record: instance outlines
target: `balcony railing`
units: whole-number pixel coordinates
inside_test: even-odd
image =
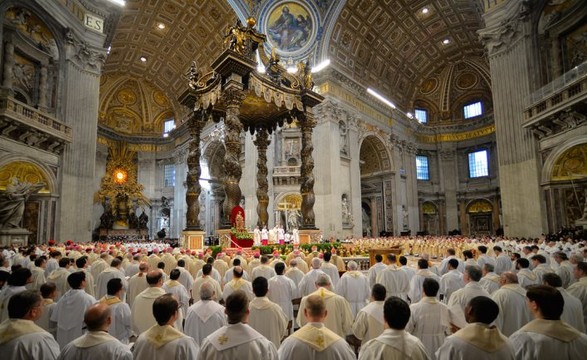
[[[284,176],[288,177],[295,176],[293,177],[300,176],[300,166],[277,166],[273,168],[273,176]]]
[[[3,118],[20,123],[14,125],[23,125],[64,141],[70,143],[72,142],[72,128],[37,109],[20,102],[9,96],[0,96],[0,118]]]

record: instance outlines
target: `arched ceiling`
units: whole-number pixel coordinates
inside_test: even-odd
[[[328,51],[320,54],[321,58],[329,57],[334,67],[362,85],[373,88],[396,103],[402,111],[411,111],[417,96],[417,91],[424,81],[451,64],[472,56],[483,57],[483,49],[475,32],[481,27],[480,2],[476,0],[347,0],[339,15],[327,19],[319,32],[333,35],[319,39],[323,43],[317,47]],[[242,0],[126,0],[112,38],[111,49],[104,68],[105,75],[123,74],[142,79],[164,92],[171,102],[171,110],[179,120],[188,111],[176,101],[187,86],[184,76],[191,62],[195,59],[200,67],[206,67],[223,49],[223,36],[228,26],[234,24],[237,17],[232,5],[244,8]],[[300,0],[315,3],[328,9],[345,0]],[[275,0],[261,0],[261,6],[274,6]],[[442,43],[445,38],[451,40],[447,46]],[[421,13],[424,7],[428,8],[428,14]],[[146,63],[140,60],[141,56],[147,57]]]
[[[227,26],[235,22],[236,14],[226,0],[126,0],[126,4],[123,8],[112,39],[111,48],[104,69],[105,74],[121,73],[141,78],[158,87],[173,101],[173,106],[176,117],[180,117],[186,110],[177,103],[177,98],[187,87],[187,82],[184,76],[192,61],[196,60],[200,66],[207,66],[223,49],[223,34]],[[140,61],[141,55],[147,58],[146,62]],[[159,24],[164,24],[164,29],[159,28]]]
[[[334,28],[328,49],[330,60],[342,71],[366,87],[371,87],[390,99],[404,111],[409,111],[412,107],[416,90],[422,81],[434,72],[450,63],[472,56],[482,56],[484,51],[476,32],[481,26],[481,9],[478,1],[472,0],[347,0]],[[427,14],[422,13],[423,8],[429,9]],[[449,40],[449,44],[442,44],[445,39]]]

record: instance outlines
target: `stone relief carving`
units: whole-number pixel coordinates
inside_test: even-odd
[[[522,22],[528,19],[528,16],[531,10],[530,2],[525,0],[516,2],[514,11],[510,11],[510,14],[496,26],[483,29],[478,31],[480,40],[487,49],[490,55],[504,48],[507,48],[522,33]]]

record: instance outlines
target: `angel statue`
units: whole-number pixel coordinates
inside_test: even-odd
[[[30,195],[36,193],[42,189],[45,185],[43,182],[34,183],[22,182],[14,176],[4,192],[0,193],[0,228],[18,228],[23,216],[25,208],[25,204]]]

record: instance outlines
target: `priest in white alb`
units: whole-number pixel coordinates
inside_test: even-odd
[[[262,277],[257,277],[252,284],[255,296],[249,303],[249,312],[248,325],[260,333],[274,344],[276,348],[279,348],[282,338],[287,335],[288,331],[289,318],[285,314],[279,305],[273,302],[266,296],[268,291],[268,282],[266,278]]]
[[[174,295],[179,302],[180,306],[179,323],[180,325],[183,320],[187,311],[189,304],[190,296],[187,289],[184,286],[179,280],[181,275],[181,271],[177,268],[172,270],[171,269],[169,280],[165,281],[162,288],[166,293],[170,293]]]
[[[585,325],[583,321],[583,310],[581,302],[579,299],[569,293],[562,286],[562,280],[559,275],[552,273],[543,274],[543,281],[544,285],[548,285],[557,289],[563,297],[564,301],[564,305],[563,312],[560,319],[581,332],[585,333]]]
[[[505,272],[500,275],[500,288],[492,294],[492,298],[497,304],[499,308],[499,312],[495,324],[504,336],[510,336],[531,320],[531,315],[527,307],[526,294],[526,290],[519,285],[516,274],[509,272]]]
[[[329,275],[323,274],[316,279],[315,286],[316,290],[309,295],[318,295],[323,299],[327,307],[330,311],[324,322],[325,326],[340,336],[345,337],[351,330],[353,322],[352,312],[349,304],[347,300],[331,291],[332,284]],[[307,320],[304,316],[302,311],[299,311],[297,317],[297,324],[301,327],[305,325]],[[300,304],[300,309],[304,309],[307,297],[303,297]]]
[[[451,322],[459,327],[464,327],[466,324],[466,320],[464,312],[467,305],[472,298],[480,296],[490,297],[489,293],[479,286],[479,280],[481,279],[482,275],[481,269],[475,265],[466,265],[463,277],[465,285],[462,289],[458,290],[452,294],[448,303],[449,310],[451,311]]]
[[[348,261],[348,271],[344,273],[340,279],[336,289],[336,293],[345,298],[350,303],[353,319],[354,319],[360,310],[367,305],[370,294],[370,290],[368,278],[359,271],[358,270],[358,264],[354,261]]]
[[[384,286],[380,284],[376,284],[372,286],[371,297],[371,301],[369,304],[359,311],[353,324],[352,331],[353,335],[364,343],[382,334],[384,330],[384,316],[383,307],[386,296],[386,290]]]
[[[239,266],[233,268],[233,279],[226,284],[225,283],[224,289],[222,295],[222,299],[225,301],[232,293],[236,291],[241,290],[247,294],[250,301],[254,296],[252,290],[252,286],[250,282],[245,280],[242,278],[244,270]]]
[[[211,274],[213,269],[211,264],[204,264],[201,270],[202,275],[195,279],[192,288],[192,297],[195,302],[201,299],[200,290],[201,286],[205,283],[209,283],[213,289],[215,294],[213,300],[218,301],[222,298],[222,289],[219,282],[212,277]]]
[[[319,257],[315,257],[311,259],[311,269],[303,277],[301,281],[298,286],[299,293],[301,297],[306,296],[310,294],[316,290],[316,286],[315,283],[317,278],[321,275],[327,275],[320,268],[322,261]]]
[[[83,318],[86,310],[92,305],[96,303],[96,299],[84,291],[86,284],[86,274],[82,270],[69,275],[67,279],[69,286],[72,288],[66,292],[57,303],[54,309],[50,320],[57,323],[57,333],[56,340],[62,348],[70,342],[83,334]]]
[[[287,317],[288,322],[294,320],[293,304],[292,300],[299,298],[297,287],[293,280],[283,275],[285,270],[285,263],[276,263],[275,268],[276,276],[268,280],[269,290],[267,297],[273,302],[279,305]]]
[[[226,312],[228,324],[219,329],[203,340],[200,350],[198,360],[219,360],[250,359],[273,360],[277,359],[277,351],[274,344],[269,341],[262,335],[247,324],[249,313],[249,302],[247,294],[242,291],[238,290],[226,298]]]
[[[42,300],[38,292],[31,290],[25,290],[12,296],[7,305],[8,311],[8,319],[0,323],[0,357],[4,360],[19,360],[24,359],[47,360],[54,360],[58,357],[60,350],[59,346],[51,334],[41,328],[34,323],[42,314],[43,308],[41,304]]]
[[[422,284],[426,278],[432,278],[439,282],[440,282],[440,277],[429,269],[429,265],[428,260],[424,259],[419,259],[417,263],[418,270],[410,282],[410,286],[408,294],[409,299],[411,303],[415,303],[419,301],[422,297]]]
[[[122,301],[122,295],[124,292],[124,288],[121,279],[117,278],[109,279],[107,286],[107,295],[100,299],[99,302],[106,305],[110,308],[111,322],[108,330],[109,334],[117,339],[124,344],[129,344],[129,339],[132,334],[131,317],[131,310],[128,304]]]
[[[126,301],[131,307],[133,303],[136,296],[149,287],[146,278],[149,269],[148,264],[143,262],[139,264],[139,272],[131,277],[128,281],[128,288],[126,294]]]
[[[533,315],[534,319],[512,335],[510,339],[515,349],[516,359],[523,360],[535,359],[539,360],[556,359],[583,359],[587,353],[587,335],[580,332],[560,319],[564,305],[564,300],[560,292],[551,286],[538,285],[529,288],[526,294],[528,301],[528,306]]]
[[[408,301],[408,293],[410,289],[410,282],[408,274],[406,272],[396,265],[396,256],[392,254],[387,255],[388,266],[379,273],[376,279],[376,282],[386,287],[386,297],[396,296]]]
[[[450,316],[448,307],[444,304],[438,301],[436,297],[440,287],[437,281],[431,278],[426,278],[423,283],[423,298],[417,303],[410,305],[411,317],[406,327],[406,331],[420,339],[424,345],[431,359],[435,359],[434,354],[443,343],[446,337],[446,333],[450,327]]]
[[[443,360],[465,359],[488,360],[514,360],[514,348],[509,340],[493,325],[489,325],[494,322],[499,312],[499,308],[495,302],[488,297],[484,296],[478,296],[470,300],[465,309],[465,317],[468,324],[447,338],[436,353],[436,360]]]
[[[306,320],[306,324],[286,339],[281,345],[278,352],[279,359],[284,360],[306,360],[311,359],[320,360],[333,359],[352,360],[356,359],[355,355],[348,343],[341,337],[325,326],[324,322],[328,315],[328,312],[324,300],[318,295],[309,295],[304,303],[304,307],[300,307],[300,313],[302,310]]]
[[[151,311],[151,315],[156,319],[156,323],[140,335],[135,342],[133,353],[134,359],[147,360],[158,360],[162,359],[187,360],[198,359],[199,348],[194,339],[186,335],[174,326],[179,316],[179,303],[172,294],[166,294],[157,298],[153,303]]]
[[[217,302],[213,300],[215,296],[215,291],[213,287],[210,283],[203,283],[200,288],[200,300],[189,307],[187,313],[185,321],[184,330],[185,334],[194,338],[197,344],[201,345],[202,341],[209,335],[223,326],[227,324],[225,312],[225,308]]]
[[[111,309],[107,304],[101,303],[92,306],[85,312],[84,319],[88,332],[74,340],[63,348],[58,360],[76,360],[80,359],[89,360],[99,360],[103,359],[120,360],[132,360],[133,356],[128,346],[123,344],[110,334],[108,332],[112,320]]]
[[[405,329],[410,317],[410,309],[408,303],[397,297],[389,297],[384,304],[384,332],[379,336],[362,345],[359,355],[359,360],[402,360],[406,359],[413,360],[427,360],[429,357],[422,342],[416,337],[408,333]]]
[[[163,274],[156,270],[151,270],[146,276],[149,287],[139,294],[135,299],[131,308],[132,322],[132,329],[135,334],[139,335],[150,328],[152,326],[156,324],[156,320],[153,315],[152,308],[154,301],[159,297],[165,294],[165,292],[162,288],[163,282]]]
[[[121,259],[116,258],[111,261],[111,266],[107,268],[101,273],[100,273],[96,279],[96,298],[100,299],[107,294],[107,284],[109,280],[113,278],[117,278],[121,279],[123,283],[123,287],[126,289],[128,286],[125,276],[121,267]]]

